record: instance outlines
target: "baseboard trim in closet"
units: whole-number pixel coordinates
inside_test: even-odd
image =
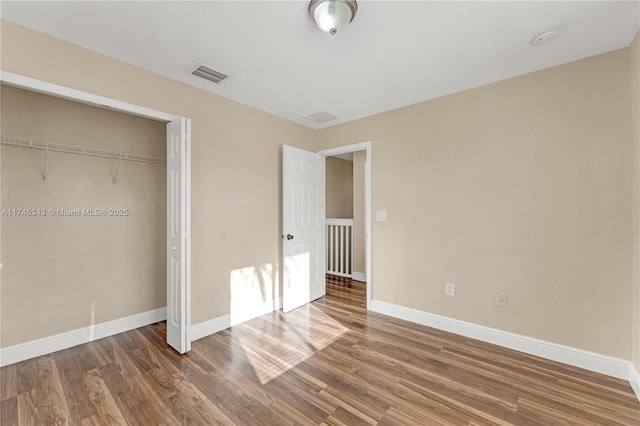
[[[166,320],[166,307],[137,314],[122,318],[50,336],[15,345],[0,349],[0,366],[4,366],[82,344],[141,327],[161,321]]]

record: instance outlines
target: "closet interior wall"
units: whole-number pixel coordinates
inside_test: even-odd
[[[1,145],[1,248],[3,267],[1,271],[1,348],[157,309],[166,306],[166,169],[165,165],[122,161],[118,169],[117,160],[56,152],[47,152],[47,179],[43,181],[44,151]],[[164,123],[2,85],[0,93],[2,136],[28,139],[164,158],[166,154],[166,129]],[[47,215],[27,216],[14,209],[44,209]],[[89,210],[102,212],[97,216],[87,214]]]

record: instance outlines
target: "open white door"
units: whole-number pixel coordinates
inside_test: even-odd
[[[325,156],[284,145],[283,151],[283,311],[288,312],[326,294],[325,266]]]
[[[190,180],[188,164],[190,160],[190,119],[180,118],[167,124],[167,279],[167,343],[180,353],[188,352],[191,348],[191,342],[189,334],[190,316],[190,273],[189,269],[190,213]]]

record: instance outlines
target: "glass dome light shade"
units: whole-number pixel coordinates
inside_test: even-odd
[[[315,0],[310,3],[310,11],[316,24],[322,31],[327,32],[333,35],[339,31],[343,30],[353,19],[357,8],[355,1],[335,0]]]

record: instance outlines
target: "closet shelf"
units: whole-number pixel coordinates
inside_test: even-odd
[[[162,158],[151,157],[133,154],[113,152],[99,149],[68,145],[64,145],[40,141],[1,136],[1,144],[6,145],[49,151],[91,156],[119,160],[124,160],[148,163],[157,164],[166,164],[166,160]]]

